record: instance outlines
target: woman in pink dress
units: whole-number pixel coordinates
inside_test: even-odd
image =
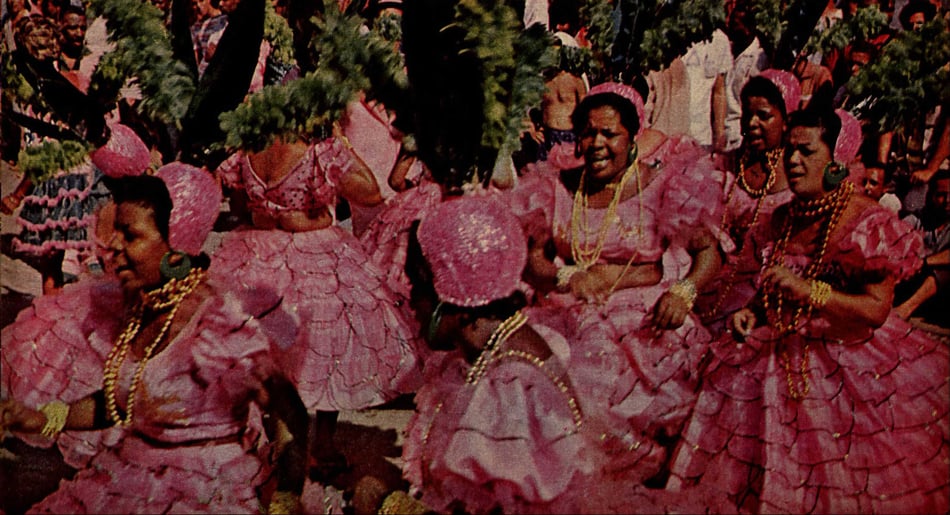
[[[317,412],[312,441],[317,475],[325,479],[346,466],[342,454],[335,450],[332,439],[339,410],[355,410],[383,404],[400,394],[413,391],[420,378],[411,331],[384,281],[384,273],[371,263],[356,237],[335,223],[334,208],[339,195],[352,202],[370,205],[381,202],[375,179],[340,137],[332,137],[309,144],[277,142],[258,154],[237,153],[217,169],[224,183],[236,192],[245,194],[254,225],[227,233],[214,257],[211,276],[238,282],[242,287],[270,290],[283,297],[283,308],[292,317],[275,337],[284,341],[285,347],[279,359],[311,413]]]
[[[723,196],[722,231],[728,234],[736,245],[735,251],[727,255],[722,269],[697,298],[695,309],[714,338],[721,335],[731,314],[745,306],[756,290],[754,280],[760,268],[753,248],[745,244],[746,236],[778,206],[787,202],[791,197],[784,171],[783,140],[788,114],[797,109],[801,94],[797,79],[789,72],[769,69],[750,79],[741,91],[743,143],[738,150],[739,156],[734,174],[725,171],[716,174]]]
[[[562,334],[527,312],[519,278],[527,259],[527,245],[518,220],[501,202],[490,196],[470,195],[446,200],[420,221],[416,244],[410,247],[407,269],[413,282],[413,304],[421,321],[426,320],[428,342],[437,350],[425,364],[425,382],[416,395],[416,411],[407,428],[403,449],[404,475],[411,485],[410,497],[396,495],[383,502],[383,512],[405,512],[421,504],[434,512],[503,513],[660,512],[673,507],[699,509],[703,496],[677,502],[669,494],[641,488],[638,463],[655,457],[592,399],[584,396],[574,377],[573,349]]]
[[[945,513],[950,507],[950,479],[947,474],[950,430],[950,361],[947,346],[910,327],[891,312],[895,284],[920,266],[921,239],[891,213],[860,193],[845,178],[847,170],[832,160],[841,121],[829,110],[821,112],[801,111],[790,116],[785,154],[785,169],[794,198],[758,226],[750,241],[763,251],[759,294],[748,308],[736,312],[731,321],[732,331],[712,346],[714,357],[705,374],[697,405],[673,461],[671,487],[704,483],[724,489],[732,498],[732,511],[756,513]]]
[[[61,482],[58,490],[30,509],[35,513],[165,513],[169,512],[258,513],[268,502],[267,483],[279,445],[272,422],[278,418],[273,401],[292,393],[293,389],[278,388],[280,375],[272,359],[271,345],[252,313],[246,312],[240,299],[206,279],[207,256],[200,255],[200,247],[216,218],[221,193],[209,173],[175,162],[160,169],[156,175],[121,179],[112,185],[116,204],[115,235],[110,244],[123,294],[124,321],[102,369],[101,387],[91,394],[68,402],[60,398],[33,409],[15,398],[0,402],[0,419],[4,428],[55,438],[62,430],[103,430],[104,447],[71,480]]]
[[[514,192],[512,200],[533,245],[527,274],[538,293],[537,305],[554,312],[554,317],[577,319],[577,341],[586,342],[603,337],[622,350],[635,373],[635,383],[624,398],[608,401],[624,412],[632,428],[664,444],[677,436],[694,402],[698,370],[710,336],[690,311],[697,292],[718,271],[720,244],[714,235],[719,223],[717,195],[695,169],[704,165],[696,153],[680,149],[689,142],[664,141],[659,147],[668,149],[664,155],[653,152],[647,164],[638,159],[635,135],[639,133],[638,96],[630,87],[610,83],[595,86],[574,113],[575,130],[579,132],[578,152],[584,159],[583,167],[554,174],[534,174],[524,178]],[[684,268],[671,252],[684,248],[691,258]]]

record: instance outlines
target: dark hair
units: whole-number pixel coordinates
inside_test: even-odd
[[[619,113],[621,123],[630,134],[631,138],[639,132],[639,115],[636,106],[631,102],[619,94],[608,92],[586,96],[577,106],[571,116],[574,134],[580,134],[586,126],[590,112],[595,109],[603,107],[611,107]]]
[[[86,11],[81,7],[72,4],[68,4],[60,11],[59,16],[59,22],[61,23],[65,18],[67,14],[76,14],[81,16],[86,17]]]
[[[741,104],[744,106],[751,97],[761,97],[766,99],[769,103],[780,111],[784,120],[788,120],[788,115],[784,98],[780,89],[770,80],[761,76],[755,76],[750,78],[741,91],[740,96]]]
[[[923,13],[926,22],[932,20],[936,14],[936,7],[927,0],[910,0],[902,9],[898,16],[901,24],[904,30],[912,30],[912,25],[909,20],[912,15],[916,13]]]
[[[840,119],[834,111],[827,109],[817,109],[808,108],[796,111],[790,114],[786,126],[788,131],[795,127],[820,128],[820,138],[826,144],[833,154],[841,127],[841,123]]]
[[[107,177],[103,180],[111,193],[116,204],[131,203],[152,209],[154,222],[164,240],[168,241],[170,215],[173,204],[164,182],[158,177],[147,175],[116,178]]]
[[[944,169],[940,169],[930,178],[929,184],[932,184],[939,180],[950,179],[950,170]]]

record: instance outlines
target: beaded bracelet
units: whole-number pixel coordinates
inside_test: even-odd
[[[556,284],[558,288],[567,288],[570,284],[571,277],[577,273],[583,270],[583,268],[575,265],[565,265],[557,269]]]
[[[698,295],[695,285],[690,279],[683,279],[674,283],[669,289],[669,293],[679,298],[684,301],[687,307],[687,310],[691,310]]]
[[[810,285],[810,294],[807,302],[815,309],[821,309],[826,305],[832,292],[831,285],[823,281],[813,279],[809,281]]]
[[[70,411],[70,405],[58,400],[44,404],[38,410],[46,416],[46,422],[41,431],[42,435],[51,439],[57,436],[64,428]]]

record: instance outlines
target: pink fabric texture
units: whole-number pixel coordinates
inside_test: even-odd
[[[3,328],[0,338],[2,349],[0,356],[0,398],[17,400],[34,409],[50,401],[74,402],[102,388],[102,372],[106,357],[118,333],[123,304],[121,287],[116,280],[109,278],[88,280],[66,285],[58,295],[39,296],[31,306],[20,312],[13,323]],[[80,468],[99,450],[101,435],[98,431],[64,431],[55,441],[69,465]],[[54,442],[41,435],[17,435],[32,445],[46,447]]]
[[[433,285],[440,300],[466,307],[480,306],[511,295],[519,287],[521,274],[527,259],[527,242],[519,222],[506,206],[489,197],[473,196],[445,199],[421,220],[417,234],[420,246],[433,274]]]
[[[862,131],[860,122],[849,112],[839,108],[835,112],[841,121],[841,129],[835,145],[834,154],[834,160],[849,167],[855,159],[860,149],[862,142]]]
[[[608,402],[634,430],[654,439],[661,431],[670,436],[678,433],[694,403],[700,363],[710,338],[695,316],[689,316],[681,327],[654,335],[648,325],[655,303],[688,269],[688,263],[677,262],[675,250],[685,248],[690,233],[700,226],[716,232],[721,218],[719,192],[707,185],[712,163],[700,159],[695,144],[671,138],[659,150],[641,158],[641,166],[660,168],[660,173],[636,195],[619,203],[615,221],[608,230],[600,262],[640,264],[662,262],[664,275],[657,285],[615,290],[602,305],[583,303],[571,294],[551,293],[537,301],[539,306],[560,311],[560,316],[577,318],[577,341],[605,340],[622,352],[633,375],[632,384]],[[571,218],[573,194],[566,189],[557,175],[536,173],[524,177],[511,196],[511,203],[529,235],[543,241],[551,234],[558,255],[567,260],[571,255]],[[588,209],[589,226],[599,227],[607,209]],[[603,375],[623,372],[621,368]]]
[[[73,479],[61,482],[58,490],[30,509],[30,513],[165,513],[169,512],[260,513],[256,489],[267,478],[270,447],[262,430],[261,412],[254,400],[263,393],[263,381],[278,371],[271,360],[270,343],[253,318],[249,318],[237,297],[229,294],[210,295],[199,306],[190,320],[163,351],[151,358],[143,376],[132,424],[129,428],[115,428],[110,435],[111,441]],[[117,401],[123,409],[127,403],[129,386],[137,364],[130,354],[120,371]]]
[[[365,408],[386,402],[401,393],[412,391],[420,380],[414,336],[393,294],[386,285],[384,272],[375,266],[354,235],[335,225],[324,229],[302,232],[248,228],[227,233],[214,257],[210,273],[243,289],[267,292],[283,297],[282,310],[287,322],[266,327],[274,338],[285,343],[278,359],[286,373],[295,384],[309,410],[334,411]],[[272,216],[286,210],[309,210],[334,204],[337,194],[337,181],[349,166],[343,146],[337,140],[327,140],[317,144],[289,174],[273,185],[267,186],[253,170],[245,156],[239,154],[218,169],[227,185],[247,190],[251,210]]]
[[[758,327],[741,345],[726,335],[712,346],[714,357],[704,376],[701,393],[673,462],[671,485],[711,484],[730,493],[733,511],[804,513],[942,513],[950,509],[950,482],[946,473],[950,427],[950,359],[947,348],[893,315],[878,329],[826,314],[804,321],[794,333],[780,337],[770,325]],[[919,265],[920,238],[884,209],[874,206],[856,219],[828,248],[826,270],[820,277],[841,292],[889,277],[904,277]],[[801,363],[807,347],[809,392],[798,402],[789,395],[788,380],[802,387]],[[790,247],[786,254],[786,266],[798,270],[811,259]],[[752,236],[767,255],[769,242],[775,239],[774,229],[764,228]],[[786,368],[783,353],[791,362]]]
[[[714,338],[718,337],[726,328],[726,324],[732,314],[745,306],[755,295],[757,288],[756,279],[761,267],[759,258],[760,254],[755,245],[746,240],[751,234],[752,222],[758,201],[735,184],[736,175],[725,172],[717,172],[715,181],[723,194],[723,203],[729,191],[733,191],[729,203],[723,206],[723,220],[730,237],[736,244],[737,248],[734,252],[726,254],[724,262],[717,275],[697,298],[694,311],[699,314],[704,324]],[[767,194],[761,204],[755,226],[765,223],[777,207],[791,200],[792,194],[790,190],[786,189],[779,192]]]
[[[190,165],[178,162],[174,162],[165,165],[155,174],[163,180],[169,191],[173,205],[169,221],[169,243],[172,248],[193,255],[199,254],[204,243],[214,224],[219,212],[222,196],[220,188],[210,173]]]
[[[92,162],[106,175],[112,177],[119,177],[142,174],[150,165],[150,153],[148,148],[132,129],[125,125],[119,124],[110,125],[111,135],[105,145],[93,151],[90,155]]]
[[[791,113],[799,109],[802,94],[800,84],[797,78],[790,72],[770,68],[762,71],[759,75],[767,79],[777,86],[782,95],[785,105],[786,113]]]

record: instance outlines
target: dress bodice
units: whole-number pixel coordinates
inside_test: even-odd
[[[300,161],[283,177],[270,183],[264,181],[254,169],[245,153],[237,153],[227,160],[217,169],[225,185],[235,189],[242,189],[247,192],[249,209],[254,213],[274,216],[289,210],[311,211],[326,206],[332,207],[336,204],[339,180],[350,167],[352,158],[342,142],[335,138],[328,138],[310,146]]]

